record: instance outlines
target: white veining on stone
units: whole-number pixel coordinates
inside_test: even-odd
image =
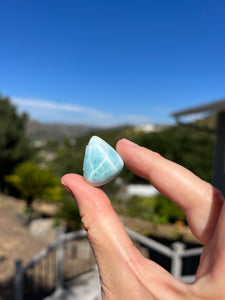
[[[91,184],[95,186],[99,186],[104,184],[108,182],[114,178],[119,174],[123,167],[123,162],[121,158],[117,152],[108,144],[105,141],[98,137],[95,136],[90,139],[89,143],[86,148],[84,162],[84,176],[87,181]],[[105,170],[103,169],[105,165]]]

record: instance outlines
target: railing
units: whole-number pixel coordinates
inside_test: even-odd
[[[135,241],[147,248],[150,249],[150,254],[152,249],[163,255],[171,259],[171,264],[170,273],[175,277],[186,283],[193,283],[195,279],[195,275],[182,275],[183,263],[183,259],[188,257],[199,256],[201,255],[203,248],[204,247],[200,247],[189,249],[185,249],[185,244],[184,244],[180,242],[175,242],[172,244],[172,248],[166,246],[154,240],[144,236],[127,228],[126,229],[126,230],[129,236]]]
[[[20,260],[15,261],[14,292],[14,300],[35,299],[42,299],[52,293],[58,294],[63,290],[65,282],[65,278],[66,252],[65,245],[69,242],[80,239],[86,238],[86,232],[82,230],[64,234],[60,227],[58,230],[58,239],[50,245],[44,249],[30,261],[27,265],[23,266],[22,261]],[[178,242],[173,243],[172,248],[166,246],[154,240],[126,228],[127,233],[131,238],[133,240],[150,251],[150,257],[151,255],[151,250],[157,251],[160,254],[170,259],[171,263],[170,271],[172,275],[186,283],[190,283],[194,282],[195,276],[193,275],[182,275],[183,261],[186,257],[199,256],[202,251],[202,247],[191,249],[185,249],[185,244]]]
[[[65,281],[65,265],[70,265],[71,261],[67,264],[67,259],[68,257],[67,252],[71,252],[71,246],[69,242],[77,240],[86,238],[86,234],[85,230],[76,231],[66,234],[63,233],[62,228],[58,227],[57,238],[52,244],[45,248],[36,255],[29,263],[24,266],[23,265],[21,260],[16,260],[15,263],[14,290],[14,300],[33,299],[42,299],[55,291],[58,295],[63,288]],[[67,271],[70,271],[67,267]]]

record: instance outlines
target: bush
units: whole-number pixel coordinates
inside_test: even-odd
[[[185,216],[181,209],[175,204],[171,201],[162,195],[160,195],[153,197],[148,197],[134,196],[130,198],[127,202],[125,213],[132,217],[140,218],[149,221],[153,223],[168,223],[168,222],[172,223],[178,220],[185,220]]]
[[[65,221],[67,226],[69,230],[76,230],[81,228],[81,221],[78,209],[76,204],[75,203],[74,199],[70,196],[66,194],[63,198],[63,200],[60,206],[59,205],[59,209],[55,216],[56,220],[58,220]]]
[[[61,186],[59,178],[49,171],[41,168],[34,164],[30,162],[25,162],[18,165],[15,169],[14,174],[5,176],[5,180],[9,183],[19,191],[21,197],[23,197],[26,201],[27,206],[28,210],[32,210],[32,204],[34,200],[38,198],[40,199],[51,200],[55,201],[60,200],[63,188]]]

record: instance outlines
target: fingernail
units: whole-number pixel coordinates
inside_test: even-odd
[[[133,146],[137,146],[139,145],[125,138],[123,138],[123,141],[128,145]]]
[[[74,196],[72,192],[68,187],[62,180],[61,183],[64,187],[69,193],[74,199]]]

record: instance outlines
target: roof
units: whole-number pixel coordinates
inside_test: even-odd
[[[222,99],[204,104],[199,106],[197,106],[179,111],[173,113],[170,115],[176,118],[183,115],[188,115],[197,113],[208,112],[213,112],[217,113],[220,112],[225,111],[225,98],[223,99]]]

